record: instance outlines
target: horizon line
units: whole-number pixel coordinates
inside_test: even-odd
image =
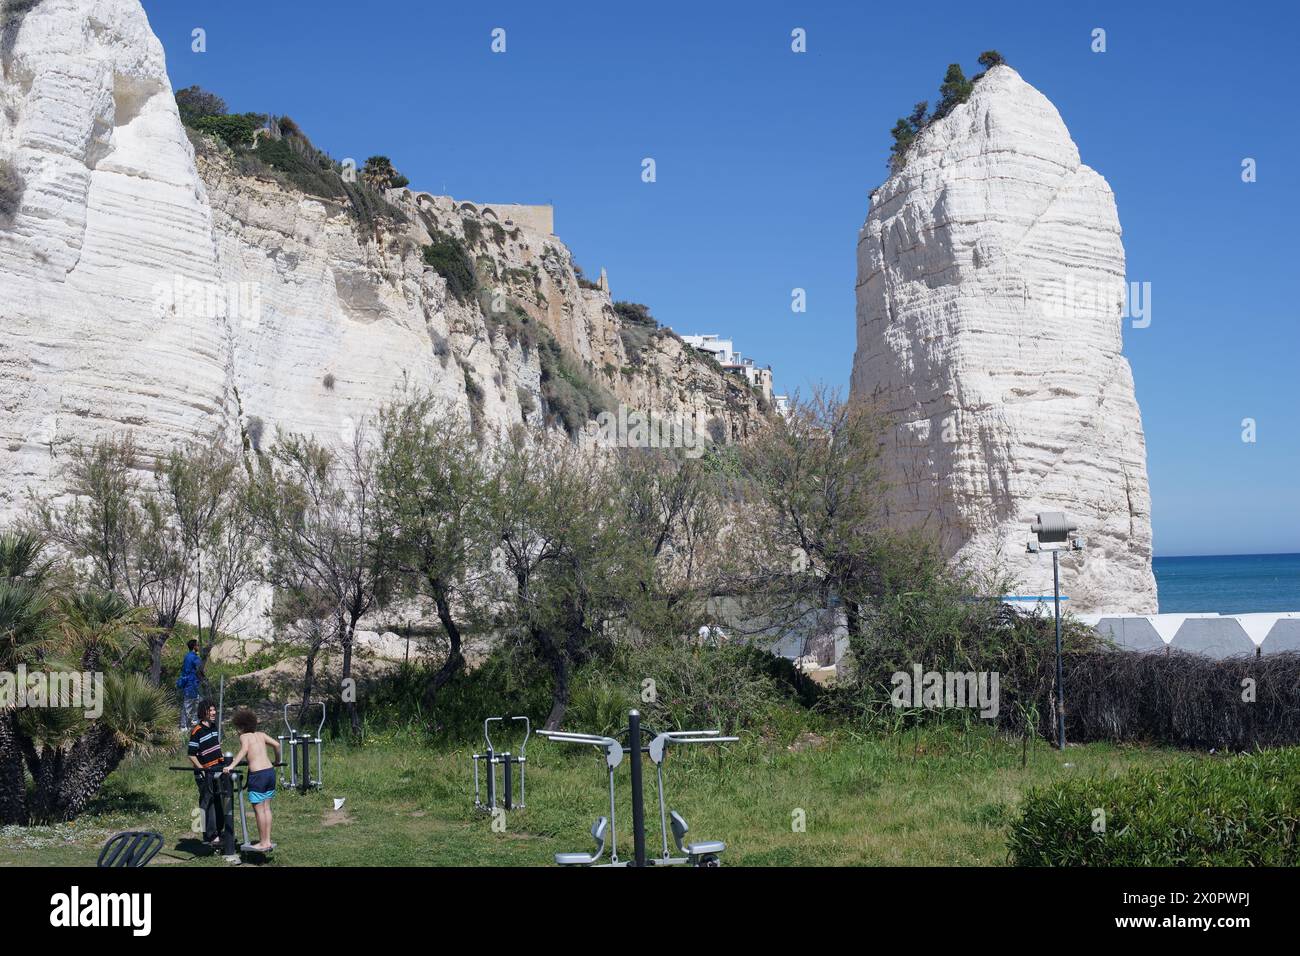
[[[1284,551],[1282,552],[1240,552],[1213,554],[1171,554],[1153,555],[1153,560],[1168,558],[1197,558],[1201,557],[1208,558],[1235,557],[1271,557],[1300,556],[1300,551]]]

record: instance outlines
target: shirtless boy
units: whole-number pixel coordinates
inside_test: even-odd
[[[247,709],[241,709],[233,716],[233,723],[240,734],[240,749],[224,771],[228,773],[246,758],[248,765],[246,788],[249,800],[253,804],[260,842],[252,846],[257,850],[268,850],[272,847],[271,836],[272,813],[269,802],[275,793],[275,771],[267,752],[267,745],[274,746],[278,762],[280,751],[279,741],[257,730],[258,719],[255,713]]]

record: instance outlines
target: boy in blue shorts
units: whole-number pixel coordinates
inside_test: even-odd
[[[246,789],[249,800],[254,809],[260,842],[252,845],[252,849],[265,851],[272,848],[271,835],[272,816],[270,802],[275,792],[275,770],[267,752],[268,745],[275,749],[278,762],[280,754],[280,745],[278,740],[257,730],[258,720],[254,712],[244,707],[233,716],[233,723],[240,735],[240,749],[224,772],[228,773],[246,758],[248,763]]]

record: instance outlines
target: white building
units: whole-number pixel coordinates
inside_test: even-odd
[[[722,367],[724,371],[744,377],[749,385],[758,389],[767,401],[773,401],[773,380],[771,366],[758,367],[752,359],[745,358],[740,352],[735,350],[732,339],[722,339],[716,334],[703,334],[701,335],[681,335],[682,340],[696,349],[713,357]]]

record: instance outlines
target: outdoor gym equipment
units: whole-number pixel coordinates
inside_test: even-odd
[[[288,775],[281,773],[281,784],[305,794],[309,789],[320,788],[323,784],[321,732],[326,718],[326,706],[324,700],[308,701],[307,707],[320,706],[321,716],[315,735],[299,732],[289,721],[288,714],[289,704],[284,704],[283,719],[287,733],[278,737],[282,750],[284,765],[288,767]],[[309,755],[314,745],[316,756],[316,777],[311,776]]]
[[[713,743],[725,741],[737,741],[737,737],[721,737],[718,730],[684,731],[660,733],[653,738],[647,750],[656,768],[661,821],[662,855],[658,863],[662,865],[720,866],[719,856],[726,848],[723,841],[700,841],[682,844],[689,829],[687,822],[677,811],[668,809],[664,794],[664,764],[669,744]],[[670,856],[668,844],[668,820],[665,815],[671,818],[671,828],[678,851],[687,855],[683,858]]]
[[[506,717],[490,717],[485,719],[483,732],[486,752],[481,754],[477,753],[471,755],[474,772],[475,807],[492,813],[497,807],[496,767],[499,763],[503,768],[504,810],[525,809],[526,744],[531,732],[530,720],[525,716],[508,717],[511,722],[522,721],[526,730],[517,756],[507,751],[498,754],[490,738],[489,725],[493,722],[505,722]],[[486,763],[487,791],[488,800],[485,805],[480,798],[479,761]],[[516,763],[519,768],[519,803],[513,804],[513,767]]]
[[[224,773],[224,767],[231,758],[231,754],[224,754],[222,765],[199,770],[191,766],[173,766],[168,769],[176,771],[186,771],[205,774],[205,784],[210,788],[216,788],[217,797],[222,800],[223,817],[222,842],[222,856],[232,860],[240,853],[266,856],[275,848],[273,843],[268,851],[255,848],[249,839],[246,815],[247,810],[244,796],[246,791],[244,773],[248,763],[242,762],[228,774]],[[242,839],[236,850],[233,827],[233,810],[237,799],[239,807]],[[272,764],[273,767],[283,767],[284,762]]]
[[[727,848],[722,841],[702,841],[683,843],[690,828],[681,815],[667,806],[664,783],[664,762],[669,745],[733,742],[739,738],[722,736],[718,730],[655,732],[641,726],[639,711],[631,710],[628,725],[619,735],[628,738],[625,746],[617,737],[561,731],[539,731],[539,735],[560,743],[572,743],[596,746],[604,752],[607,770],[610,807],[609,817],[599,817],[590,832],[596,845],[594,853],[561,853],[554,856],[558,865],[596,865],[603,856],[607,835],[610,847],[610,862],[604,866],[686,865],[711,867],[720,865],[719,855]],[[625,754],[632,754],[631,773],[634,855],[631,861],[620,861],[617,851],[615,797],[615,772]],[[645,842],[645,814],[641,754],[648,754],[656,767],[662,843],[662,857],[652,859],[647,857]],[[672,856],[668,844],[670,818],[674,841],[681,856]],[[652,735],[649,746],[642,746],[643,733]]]

